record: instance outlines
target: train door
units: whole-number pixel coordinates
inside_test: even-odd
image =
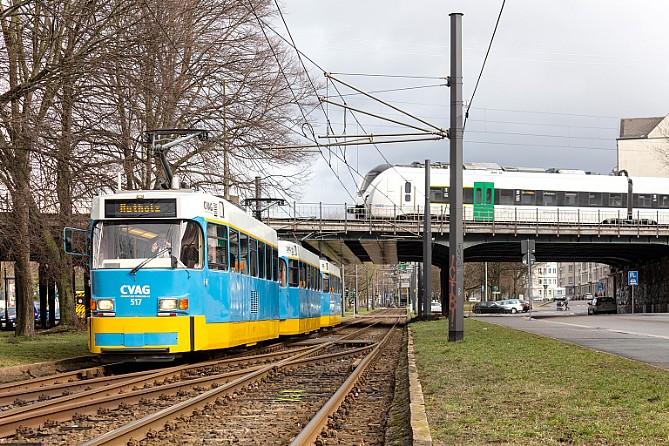
[[[494,221],[494,183],[490,182],[474,182],[474,189],[473,199],[474,221]]]

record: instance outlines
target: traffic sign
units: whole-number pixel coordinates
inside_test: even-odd
[[[522,263],[526,265],[529,263],[529,265],[533,265],[536,261],[536,257],[532,254],[528,253],[524,255],[522,259]]]
[[[628,285],[632,286],[633,285],[637,285],[639,284],[638,277],[638,271],[628,271]]]
[[[598,282],[597,287],[598,291],[603,291],[604,287],[603,283],[602,282]]]
[[[521,253],[524,254],[534,254],[535,252],[535,241],[533,240],[527,239],[529,240],[521,240]]]

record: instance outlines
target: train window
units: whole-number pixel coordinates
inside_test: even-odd
[[[299,279],[299,262],[290,258],[288,268],[288,283],[290,287],[298,287],[300,282]]]
[[[497,195],[499,197],[499,201],[498,204],[503,205],[513,205],[514,203],[514,191],[510,189],[500,189]]]
[[[473,189],[469,187],[465,188],[463,188],[463,204],[473,204]]]
[[[287,283],[286,273],[287,271],[287,267],[285,259],[280,259],[279,264],[279,285],[282,287],[286,287]]]
[[[521,191],[520,204],[523,205],[535,205],[535,191],[531,190],[523,190]]]
[[[588,206],[589,198],[589,194],[586,192],[579,192],[578,195],[578,204],[580,207],[584,207]]]
[[[669,208],[669,195],[659,195],[658,202],[658,207],[663,208]]]
[[[637,202],[636,207],[643,208],[651,208],[652,206],[652,196],[649,194],[638,194],[637,197]]]
[[[475,197],[474,204],[484,204],[482,200],[482,191],[480,188],[476,188],[478,189],[475,189]]]
[[[591,193],[588,193],[588,206],[598,207],[602,205],[602,193],[593,192],[589,192]]]
[[[557,193],[555,192],[548,191],[544,191],[542,197],[542,204],[545,206],[557,206]]]
[[[608,206],[611,207],[622,207],[622,194],[618,193],[609,193],[608,196]]]
[[[485,204],[493,204],[493,189],[488,188],[487,190],[486,188],[486,193]]]
[[[209,268],[219,270],[228,270],[228,227],[226,226],[208,223],[207,228],[207,244]]]
[[[564,195],[564,206],[578,206],[578,193],[576,192],[565,192]]]
[[[258,241],[253,238],[249,238],[249,269],[250,275],[254,277],[258,277]]]
[[[264,279],[269,278],[268,270],[269,270],[266,260],[266,244],[262,242],[258,242],[258,257],[259,277]]]
[[[412,187],[410,182],[408,180],[405,184],[404,188],[405,194],[410,194],[412,191]]]
[[[278,249],[274,247],[272,247],[272,269],[273,279],[274,281],[278,281]]]
[[[230,263],[232,270],[236,272],[240,272],[239,255],[239,231],[232,229],[230,229],[229,234],[230,256]]]
[[[439,187],[430,187],[430,201],[438,203],[448,203],[448,197],[447,188]]]

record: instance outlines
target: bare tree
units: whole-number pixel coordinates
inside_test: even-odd
[[[46,175],[41,171],[39,155],[47,154],[51,119],[57,97],[72,98],[63,86],[93,60],[101,55],[101,50],[111,37],[107,32],[109,24],[116,15],[128,10],[129,2],[117,1],[101,3],[79,0],[66,1],[0,2],[0,25],[2,29],[2,46],[0,50],[0,71],[5,75],[6,83],[0,97],[0,178],[10,194],[14,217],[10,222],[10,232],[15,235],[12,251],[15,263],[17,300],[20,308],[17,318],[17,335],[30,335],[34,333],[34,321],[32,307],[32,279],[29,265],[32,249],[30,236],[33,231],[41,234],[52,261],[61,278],[59,288],[63,309],[68,310],[72,301],[69,273],[63,268],[61,251],[44,219],[39,217],[41,205],[33,194],[33,180],[42,178]],[[58,211],[66,217],[70,215],[71,198],[63,186],[69,182],[66,154],[57,152],[60,190]],[[71,119],[65,105],[63,117],[64,133],[69,134]],[[74,313],[73,309],[63,314],[63,323],[69,323]],[[72,145],[66,135],[59,145],[60,150]]]
[[[303,175],[276,175],[267,167],[270,162],[276,171],[305,165],[304,154],[270,149],[276,146],[291,143],[296,136],[293,129],[305,120],[298,105],[314,96],[299,65],[279,43],[267,39],[258,29],[257,15],[265,17],[271,13],[269,0],[252,0],[253,10],[237,1],[153,0],[143,2],[142,19],[130,25],[119,23],[126,40],[137,43],[124,58],[110,58],[95,82],[96,95],[101,101],[90,115],[89,123],[97,143],[102,143],[105,155],[116,163],[125,178],[126,187],[132,189],[151,189],[159,182],[155,161],[140,137],[143,131],[161,128],[202,128],[211,132],[208,143],[189,144],[173,149],[169,156],[174,168],[192,185],[218,190],[228,183],[234,183],[238,189],[250,191],[255,176],[264,176],[264,185],[294,191]],[[225,178],[223,165],[229,158],[230,178]]]

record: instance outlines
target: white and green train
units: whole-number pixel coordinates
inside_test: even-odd
[[[593,223],[640,222],[648,224],[669,224],[669,178],[634,177],[629,179],[626,175],[602,175],[571,169],[510,168],[492,163],[465,163],[463,171],[463,191],[464,219],[472,221]],[[409,218],[424,214],[425,202],[425,168],[423,162],[409,165],[380,165],[369,171],[360,184],[353,213],[363,218]],[[449,213],[450,168],[448,164],[433,163],[430,172],[430,210],[433,216],[441,215],[447,218]]]

